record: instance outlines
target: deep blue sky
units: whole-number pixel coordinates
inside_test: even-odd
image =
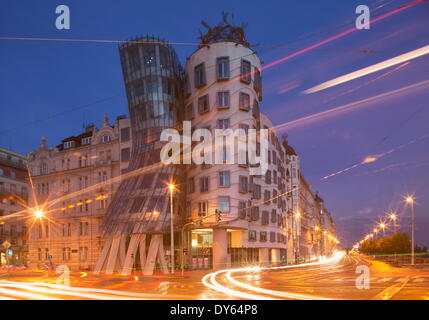
[[[402,195],[413,192],[417,198],[417,243],[429,245],[429,210],[429,138],[424,139],[393,152],[378,160],[323,181],[321,177],[353,165],[369,155],[380,154],[428,133],[429,108],[428,104],[429,92],[425,87],[365,104],[351,112],[288,129],[289,139],[300,155],[305,176],[325,200],[335,219],[339,235],[346,245],[358,240],[385,211],[392,209],[402,210]],[[412,0],[342,1],[335,0],[279,1],[114,1],[45,1],[17,0],[3,3],[0,12],[0,36],[120,40],[125,40],[140,34],[154,34],[172,42],[196,43],[201,19],[212,25],[220,21],[220,11],[234,12],[236,22],[248,22],[247,35],[251,43],[260,45],[256,50],[266,65],[302,48],[328,38],[353,26],[356,5],[370,5],[374,16],[394,9]],[[117,44],[52,42],[40,41],[0,40],[0,145],[24,154],[38,147],[42,135],[47,137],[49,145],[56,144],[63,138],[80,132],[84,122],[100,123],[103,114],[107,113],[112,120],[118,115],[128,113],[119,61]],[[263,71],[264,99],[261,106],[276,125],[429,79],[429,56],[421,57],[398,69],[393,67],[330,89],[309,95],[302,94],[303,90],[328,80],[429,44],[429,2],[424,2],[372,25],[370,30],[362,30]],[[61,4],[69,5],[71,12],[71,30],[56,30],[55,25],[55,7]],[[117,98],[14,130],[9,129],[76,107],[116,95]],[[176,49],[183,63],[196,46],[176,45]],[[403,211],[401,225],[407,231],[409,220]],[[363,49],[375,51],[371,53],[356,52]],[[287,45],[274,49],[269,47],[281,44]],[[311,34],[303,40],[296,40]]]

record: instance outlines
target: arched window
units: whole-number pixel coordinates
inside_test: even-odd
[[[48,174],[48,165],[46,163],[42,163],[40,166],[40,173],[41,175],[46,174]]]

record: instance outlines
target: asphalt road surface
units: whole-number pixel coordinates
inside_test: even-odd
[[[330,259],[298,266],[288,266],[273,268],[263,268],[257,267],[222,270],[214,272],[193,272],[182,276],[159,276],[150,278],[138,276],[125,277],[120,275],[110,276],[95,276],[84,272],[70,275],[70,286],[56,284],[56,275],[30,274],[26,272],[0,273],[0,299],[119,299],[184,299],[188,300],[233,299],[291,299],[378,300],[397,299],[402,300],[429,299],[429,269],[419,268],[399,268],[361,256],[342,256],[338,255]],[[362,269],[369,273],[362,274]]]

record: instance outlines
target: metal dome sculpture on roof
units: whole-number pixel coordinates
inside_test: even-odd
[[[247,23],[243,23],[240,27],[233,25],[233,22],[228,22],[228,13],[222,11],[222,21],[217,26],[213,27],[209,25],[204,21],[201,22],[203,26],[207,28],[207,33],[203,34],[200,30],[200,38],[201,42],[199,46],[200,48],[208,45],[213,43],[222,42],[234,42],[238,44],[241,44],[246,47],[250,47],[250,45],[246,38],[244,30],[248,25]],[[232,13],[231,17],[232,21],[234,19],[234,15]]]

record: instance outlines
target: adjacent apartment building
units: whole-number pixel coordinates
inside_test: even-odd
[[[130,156],[131,142],[131,135],[129,119],[123,116],[117,118],[114,124],[110,124],[105,115],[101,126],[87,125],[84,131],[78,135],[63,139],[59,145],[52,147],[48,147],[46,139],[42,138],[40,148],[28,154],[28,164],[34,196],[30,198],[30,207],[34,209],[40,209],[45,215],[40,217],[34,215],[28,219],[29,237],[29,248],[28,263],[30,267],[40,267],[47,262],[53,265],[67,265],[73,270],[92,270],[101,250],[104,241],[100,226],[109,203],[120,182],[121,172],[127,169]]]
[[[27,229],[24,221],[25,215],[22,211],[26,209],[28,198],[27,175],[27,161],[25,156],[0,147],[0,239],[1,265],[25,265],[28,251],[27,242]]]

